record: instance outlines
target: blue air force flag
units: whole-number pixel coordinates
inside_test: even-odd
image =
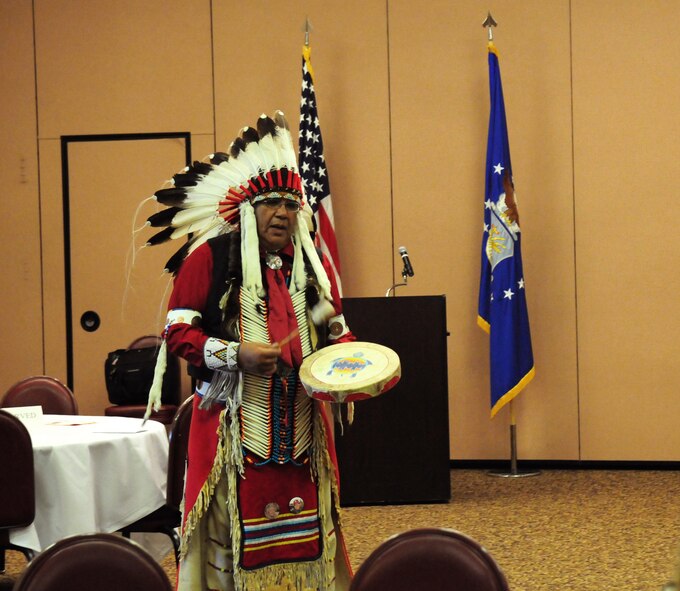
[[[486,161],[484,227],[481,254],[481,270],[478,311],[478,325],[490,335],[491,418],[532,380],[535,373],[522,267],[519,217],[514,188],[498,56],[495,46],[490,41],[488,53],[490,93],[490,113]]]

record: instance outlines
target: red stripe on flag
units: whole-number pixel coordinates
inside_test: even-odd
[[[334,227],[328,216],[322,202],[317,211],[319,226],[318,232],[322,241],[326,244],[329,253],[329,257],[339,276],[341,271],[339,255]]]

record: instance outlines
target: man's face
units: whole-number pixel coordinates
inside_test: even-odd
[[[297,219],[297,212],[299,208],[299,201],[290,194],[269,193],[261,200],[254,204],[255,214],[260,245],[268,251],[277,251],[287,245],[296,229]]]

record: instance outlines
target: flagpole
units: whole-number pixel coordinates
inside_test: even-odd
[[[491,470],[487,473],[493,476],[511,478],[530,477],[540,475],[540,471],[519,470],[517,462],[517,428],[514,404],[513,400],[509,400],[508,404],[510,416],[510,448],[511,452],[510,465],[510,471],[496,470]],[[492,28],[499,25],[493,18],[489,10],[486,18],[482,24],[483,27],[487,29],[489,43],[493,45],[493,32]]]
[[[498,23],[494,20],[489,10],[486,18],[482,24],[483,28],[487,28],[488,34],[488,41],[491,42],[493,41],[493,34],[492,27],[496,27]]]
[[[309,41],[310,37],[310,34],[313,28],[310,21],[308,17],[306,17],[306,18],[303,30],[305,34],[305,39],[304,43],[305,47],[309,47],[310,43]]]
[[[510,415],[510,447],[511,451],[510,466],[510,471],[500,470],[489,470],[487,473],[492,476],[511,478],[516,478],[536,476],[541,474],[540,470],[535,471],[529,470],[519,470],[517,462],[517,427],[513,400],[508,403]]]

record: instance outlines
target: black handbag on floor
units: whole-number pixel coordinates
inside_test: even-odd
[[[105,363],[105,378],[109,401],[116,405],[145,405],[148,401],[148,396],[153,380],[156,362],[159,350],[158,346],[145,348],[119,349],[109,353]],[[167,358],[167,367],[164,375],[161,401],[165,404],[178,404],[180,387],[179,381],[180,375],[178,359],[173,355],[168,353]]]

